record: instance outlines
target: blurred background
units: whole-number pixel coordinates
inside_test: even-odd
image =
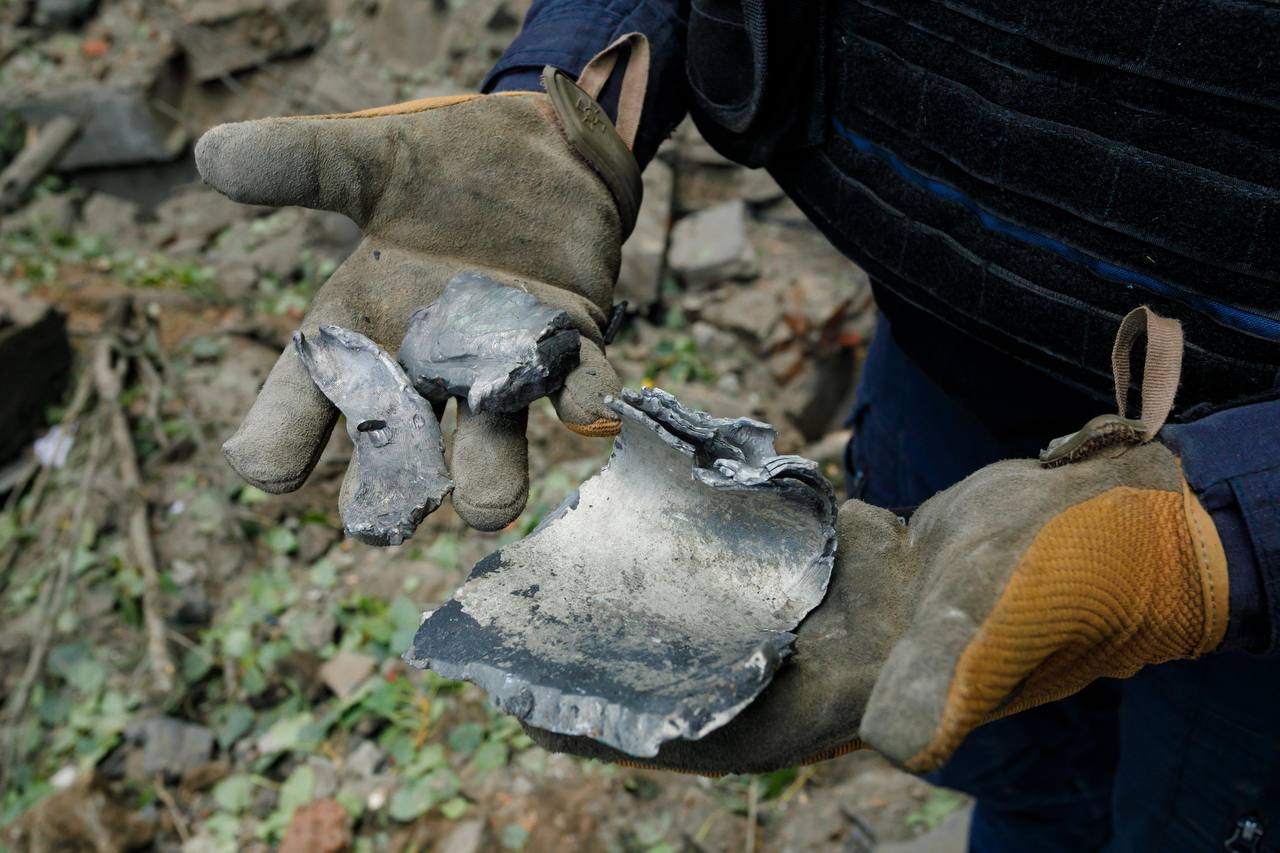
[[[12,850],[325,851],[946,851],[963,849],[966,801],[894,770],[871,753],[758,777],[701,778],[610,767],[541,752],[475,688],[407,669],[399,660],[424,611],[443,602],[478,558],[528,532],[607,457],[609,446],[563,430],[544,400],[530,418],[533,491],[525,515],[500,535],[470,532],[446,505],[406,545],[380,550],[342,539],[335,499],[351,448],[340,428],[305,488],[273,497],[239,482],[219,452],[320,285],[360,238],[354,224],[337,214],[240,206],[201,186],[190,151],[201,131],[221,122],[270,115],[336,112],[473,89],[518,30],[529,0],[0,0],[0,681],[0,846]],[[865,274],[833,251],[766,174],[724,161],[686,124],[646,170],[644,209],[626,249],[618,295],[631,309],[610,355],[628,385],[654,384],[715,415],[759,417],[778,426],[780,449],[820,460],[840,493],[852,380],[876,319]]]

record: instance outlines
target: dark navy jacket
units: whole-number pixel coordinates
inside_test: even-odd
[[[1181,457],[1186,477],[1214,518],[1227,553],[1231,578],[1231,622],[1226,647],[1271,654],[1280,653],[1280,401],[1265,393],[1260,402],[1196,409],[1185,393],[1181,402],[1192,407],[1163,431],[1160,438]],[[687,0],[534,0],[522,32],[485,80],[484,91],[536,89],[542,66],[551,65],[576,75],[591,57],[618,36],[631,31],[645,32],[653,47],[653,61],[645,117],[636,146],[637,156],[644,164],[688,110],[689,90],[685,53],[689,11]],[[913,328],[921,342],[913,354],[925,364],[946,353],[951,361],[963,361],[972,353],[971,375],[1008,372],[997,355],[986,352],[978,336],[958,336],[937,327],[932,317],[908,304],[884,306],[892,315],[895,334],[910,339]],[[941,383],[977,412],[990,411],[997,419],[1014,408],[1009,401],[1021,398],[1022,389],[1005,384],[996,392],[955,381]],[[837,121],[834,130],[845,137],[853,154],[876,160],[905,181],[920,177],[895,157]],[[923,178],[921,184],[970,218],[991,229],[991,214],[974,205],[952,186],[932,186]],[[876,277],[893,276],[893,269],[878,269],[824,226],[829,236]],[[822,224],[841,219],[823,208],[823,199],[810,197],[802,206]],[[1095,401],[1072,400],[1071,405],[1099,412]],[[898,302],[893,294],[876,291],[885,304]],[[832,206],[848,203],[833,195],[827,203]],[[1280,240],[1279,220],[1270,231]],[[1081,259],[1065,256],[1066,261],[1080,266]],[[1093,274],[1106,276],[1107,270],[1093,269]],[[1064,388],[1064,399],[1074,393]]]

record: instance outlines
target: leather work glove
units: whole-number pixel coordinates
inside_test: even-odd
[[[621,386],[603,351],[622,244],[634,224],[641,195],[640,171],[630,150],[647,77],[647,42],[635,33],[602,52],[584,72],[585,92],[557,70],[543,73],[547,93],[519,92],[432,98],[341,115],[265,119],[217,126],[203,135],[196,147],[197,166],[206,183],[238,202],[263,205],[297,205],[343,213],[359,224],[365,239],[318,292],[301,326],[308,337],[322,324],[335,324],[364,334],[394,354],[413,311],[439,298],[446,282],[458,273],[476,272],[531,293],[548,306],[568,311],[582,337],[579,364],[551,400],[564,425],[590,437],[616,435],[620,424],[602,401]],[[249,413],[223,449],[230,464],[245,480],[270,493],[297,489],[310,474],[337,419],[337,411],[309,379],[292,345],[280,356]],[[481,530],[499,530],[520,514],[528,496],[526,411],[514,415],[472,414],[460,400],[451,461],[454,507],[465,522]],[[625,41],[633,49],[623,80],[617,131],[594,100]],[[349,470],[340,501],[345,508],[353,478]]]
[[[1105,415],[1053,446],[1038,460],[1009,460],[986,467],[922,504],[906,525],[888,511],[851,500],[839,512],[837,561],[826,598],[800,625],[795,652],[762,695],[730,723],[699,741],[671,741],[643,765],[705,773],[769,771],[870,746],[910,771],[925,772],[942,765],[972,729],[988,721],[1071,695],[1099,677],[1128,677],[1145,665],[1202,655],[1220,645],[1227,627],[1227,560],[1212,521],[1188,487],[1175,456],[1153,439],[1172,403],[1181,356],[1181,333],[1177,323],[1139,309],[1125,319],[1116,350],[1118,400],[1123,413],[1128,386],[1128,352],[1134,336],[1150,322],[1142,420]],[[530,732],[545,748],[640,764],[589,739],[557,736],[535,730]]]

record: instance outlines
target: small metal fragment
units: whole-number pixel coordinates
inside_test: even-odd
[[[795,627],[825,595],[835,554],[835,500],[829,484],[811,460],[775,454],[772,427],[749,419],[720,419],[683,408],[672,396],[655,389],[608,401],[623,425],[608,465],[544,520],[531,535],[481,560],[454,598],[426,617],[404,659],[412,665],[480,684],[497,707],[536,727],[558,733],[588,736],[635,756],[654,756],[663,742],[677,738],[698,739],[729,721],[761,692],[792,649]]]
[[[296,331],[292,340],[306,370],[321,392],[343,412],[352,442],[357,483],[342,514],[347,534],[371,545],[399,544],[411,535],[424,517],[437,508],[452,488],[443,453],[442,431],[428,402],[417,394],[395,360],[367,337],[337,326],[323,324],[313,338]]]
[[[435,404],[446,402],[450,396],[464,397],[473,412],[514,413],[560,387],[566,375],[578,364],[579,334],[566,312],[546,306],[533,295],[474,273],[463,273],[449,280],[439,300],[413,313],[398,357],[417,390]]]

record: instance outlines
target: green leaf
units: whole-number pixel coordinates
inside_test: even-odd
[[[456,752],[467,754],[474,752],[479,748],[484,739],[485,730],[482,724],[474,722],[460,724],[452,728],[448,734],[447,741],[449,748]]]
[[[252,636],[250,630],[244,627],[236,627],[229,630],[222,641],[222,650],[224,654],[234,658],[242,658],[248,654],[252,646]]]
[[[263,734],[258,743],[261,752],[268,754],[292,750],[297,747],[302,740],[303,731],[315,720],[309,710],[279,719]]]
[[[314,768],[307,764],[302,764],[295,769],[281,787],[277,806],[277,810],[290,816],[298,807],[311,801],[314,797],[315,783],[315,773]]]
[[[507,745],[500,742],[487,741],[477,750],[470,764],[471,768],[477,771],[482,772],[491,770],[506,766],[509,756]]]
[[[223,811],[233,814],[240,814],[252,804],[253,798],[254,782],[248,774],[235,774],[222,779],[214,788],[212,794],[214,800]]]
[[[394,626],[394,630],[389,642],[393,652],[397,653],[410,647],[421,621],[422,610],[405,596],[397,596],[392,602],[388,613]]]
[[[246,485],[241,489],[237,499],[238,503],[243,506],[250,507],[261,504],[271,499],[271,495],[251,485]]]
[[[456,774],[448,767],[441,767],[424,776],[410,781],[399,789],[393,796],[389,805],[389,814],[395,820],[402,822],[409,822],[423,815],[437,803],[454,798],[460,789],[460,782]]]
[[[922,804],[919,808],[906,816],[905,821],[908,827],[917,828],[922,828],[926,831],[934,829],[949,815],[964,805],[967,799],[964,795],[958,792],[942,788],[936,788],[931,791],[929,799]]]
[[[297,538],[292,530],[282,526],[278,526],[268,530],[264,538],[266,543],[273,552],[280,555],[286,555],[296,551],[298,544]]]
[[[322,589],[331,589],[337,584],[337,571],[335,565],[329,560],[321,557],[312,567],[310,571],[310,579],[312,584]]]
[[[183,680],[189,685],[194,685],[204,678],[212,668],[212,657],[203,647],[193,647],[185,651],[182,659],[180,669]]]
[[[529,834],[528,830],[518,824],[509,824],[501,830],[500,840],[503,847],[510,850],[522,850],[528,840]]]
[[[250,731],[255,720],[254,712],[246,705],[225,705],[215,709],[211,715],[211,724],[219,745],[224,751],[228,750],[245,735]]]
[[[453,820],[457,820],[465,814],[470,804],[464,799],[460,797],[454,797],[440,805],[440,812],[446,819]]]

